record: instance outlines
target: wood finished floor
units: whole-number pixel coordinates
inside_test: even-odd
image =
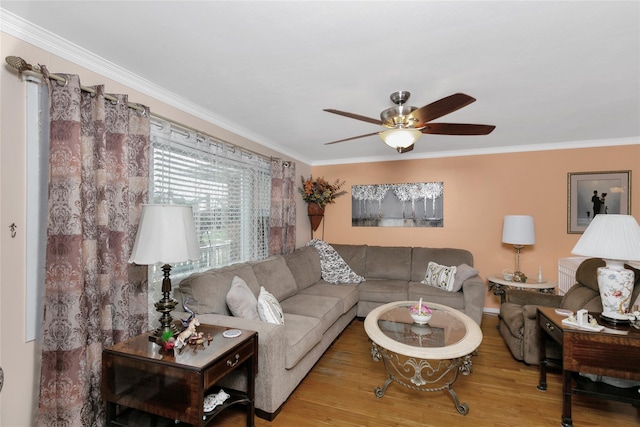
[[[462,402],[466,402],[470,408],[466,416],[460,415],[455,409],[452,398],[447,391],[427,393],[407,389],[395,383],[391,384],[382,398],[376,398],[373,391],[375,386],[381,386],[386,378],[382,362],[374,362],[370,355],[370,347],[362,321],[354,320],[328,350],[290,397],[275,420],[270,422],[256,417],[256,427],[353,426],[384,427],[399,426],[493,426],[559,426],[562,408],[561,393],[561,377],[559,373],[548,373],[548,390],[544,392],[537,391],[538,373],[537,366],[528,366],[513,359],[496,328],[497,317],[485,314],[482,323],[483,340],[477,356],[473,358],[473,373],[468,376],[460,376],[453,387]],[[630,405],[576,395],[573,399],[573,424],[577,427],[603,426],[636,427],[640,426],[640,410]],[[229,408],[214,421],[215,426],[244,426],[245,416],[241,409]]]

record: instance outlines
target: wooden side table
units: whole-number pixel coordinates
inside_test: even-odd
[[[543,282],[532,281],[524,282],[517,282],[505,280],[501,276],[493,275],[487,278],[489,285],[489,289],[493,291],[494,295],[501,297],[501,304],[505,302],[506,291],[504,287],[511,287],[521,289],[534,290],[540,292],[554,294],[557,283],[547,281]]]
[[[107,404],[107,425],[140,425],[141,421],[126,421],[127,417],[134,418],[129,410],[117,410],[119,406],[166,418],[176,423],[180,422],[195,426],[206,426],[221,411],[232,404],[245,404],[247,409],[246,425],[252,427],[254,423],[254,383],[257,372],[258,336],[254,331],[242,330],[242,334],[235,338],[226,338],[221,334],[229,328],[201,324],[197,329],[206,336],[210,334],[213,341],[197,349],[185,348],[182,353],[176,350],[166,351],[148,340],[148,334],[139,335],[104,350],[102,357],[102,395]],[[204,395],[218,390],[216,383],[238,368],[246,369],[247,387],[245,392],[225,389],[231,396],[223,405],[217,406],[212,412],[204,413]]]
[[[555,308],[539,307],[537,311],[538,323],[540,330],[540,376],[538,389],[542,391],[546,390],[546,367],[551,361],[546,358],[546,338],[549,337],[562,346],[563,400],[562,427],[572,427],[571,410],[571,394],[582,394],[631,404],[640,408],[640,387],[622,388],[614,387],[602,382],[594,382],[586,378],[581,377],[578,373],[594,374],[632,380],[640,380],[640,331],[631,326],[611,326],[602,321],[598,322],[606,327],[603,332],[591,332],[563,325],[561,320],[566,317],[555,313]]]

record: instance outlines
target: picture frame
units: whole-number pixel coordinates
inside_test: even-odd
[[[567,233],[572,234],[582,234],[596,214],[631,214],[631,170],[620,171],[584,172],[568,173]]]
[[[410,182],[412,183],[355,185],[351,187],[352,203],[352,227],[444,227],[443,201],[444,195],[444,182]]]

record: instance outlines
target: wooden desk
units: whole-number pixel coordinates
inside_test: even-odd
[[[591,381],[578,375],[578,372],[640,381],[640,331],[630,326],[612,326],[598,320],[606,329],[601,332],[584,331],[561,323],[564,316],[556,314],[554,308],[539,307],[537,313],[540,330],[540,377],[538,389],[546,391],[546,365],[551,361],[546,358],[546,338],[549,337],[562,346],[563,400],[562,426],[571,427],[571,394],[581,394],[628,403],[640,408],[640,387],[624,388],[614,387],[604,383]]]
[[[245,330],[237,338],[226,338],[221,335],[227,328],[201,324],[198,328],[206,337],[209,333],[214,340],[199,349],[185,348],[181,354],[178,350],[165,351],[158,345],[149,341],[148,334],[139,335],[104,350],[102,358],[102,394],[107,406],[107,425],[130,425],[138,427],[144,424],[156,425],[163,422],[155,416],[159,416],[169,420],[171,424],[180,422],[195,426],[205,426],[221,411],[230,405],[239,403],[247,406],[247,426],[254,426],[254,381],[257,371],[258,337],[256,332]],[[243,392],[225,389],[231,396],[223,405],[216,407],[211,413],[205,413],[203,401],[206,394],[217,390],[216,384],[223,378],[238,368],[246,368],[247,390]],[[141,422],[138,411],[154,415],[147,421]],[[123,410],[116,414],[117,405],[137,411]]]

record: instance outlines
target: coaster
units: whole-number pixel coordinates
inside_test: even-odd
[[[228,338],[234,338],[239,336],[243,333],[240,330],[236,329],[231,329],[223,332],[223,337]]]

